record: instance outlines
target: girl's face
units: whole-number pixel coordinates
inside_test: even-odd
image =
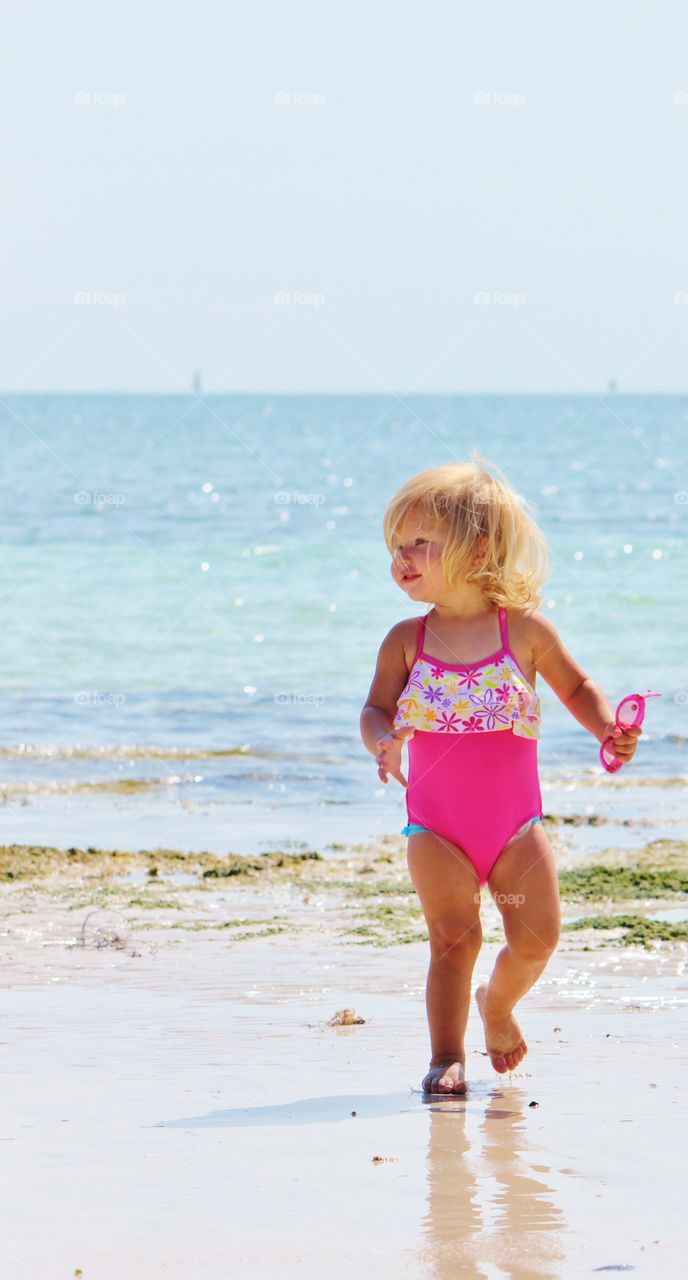
[[[428,523],[422,513],[411,513],[398,529],[391,569],[392,578],[410,599],[437,604],[445,603],[457,593],[449,589],[444,576],[441,559],[447,535],[441,528]],[[477,566],[485,549],[485,539],[480,538],[476,546],[476,553],[473,564]],[[466,590],[479,593],[479,589],[467,586]]]
[[[446,586],[441,563],[441,556],[446,536],[439,528],[426,524],[426,518],[421,515],[409,514],[399,528],[391,568],[392,578],[410,598],[423,601],[433,601],[445,594]]]

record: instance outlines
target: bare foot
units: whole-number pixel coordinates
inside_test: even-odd
[[[515,1069],[527,1053],[527,1047],[518,1024],[512,1013],[505,1016],[495,1017],[486,1007],[487,984],[481,984],[476,991],[476,1000],[484,1026],[486,1047],[494,1068],[500,1075]]]
[[[438,1064],[431,1064],[430,1068],[422,1082],[422,1089],[426,1092],[444,1094],[465,1094],[467,1086],[465,1079],[464,1065],[458,1061],[447,1060]]]

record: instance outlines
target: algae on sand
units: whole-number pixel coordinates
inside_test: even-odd
[[[611,931],[619,929],[623,930],[620,938],[612,940],[625,946],[638,945],[648,948],[652,942],[671,941],[688,941],[688,922],[673,923],[666,921],[660,921],[637,914],[627,915],[599,915],[568,922],[563,927],[564,931],[595,930]]]
[[[661,898],[688,895],[688,870],[679,867],[649,868],[637,862],[623,866],[596,864],[559,871],[559,885],[562,898],[569,900],[623,900],[641,898]]]

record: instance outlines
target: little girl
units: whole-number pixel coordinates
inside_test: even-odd
[[[545,537],[501,472],[495,479],[476,450],[472,461],[438,466],[411,477],[390,500],[382,523],[394,581],[410,600],[431,605],[423,617],[408,618],[393,626],[382,642],[373,679],[360,722],[363,742],[374,757],[384,784],[390,774],[406,788],[408,870],[425,914],[431,950],[425,998],[432,1047],[429,1069],[421,1084],[426,1092],[459,1094],[466,1092],[464,1035],[469,1012],[471,975],[481,946],[480,888],[487,884],[503,918],[505,941],[488,982],[476,988],[476,1000],[484,1028],[486,1048],[495,1071],[502,1073],[515,1069],[528,1051],[513,1009],[542,973],[559,939],[560,915],[556,863],[544,826],[537,762],[541,707],[534,680],[539,673],[577,721],[599,741],[613,736],[616,755],[626,763],[633,757],[641,729],[619,730],[604,694],[566,650],[550,620],[538,611],[551,560]],[[408,740],[408,782],[400,769],[403,741]]]

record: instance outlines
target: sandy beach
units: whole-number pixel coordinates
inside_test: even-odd
[[[201,854],[5,849],[2,854],[4,1274],[35,1280],[172,1277],[401,1275],[412,1277],[568,1277],[622,1270],[649,1277],[682,1275],[686,1233],[681,1195],[685,1135],[686,851],[678,842],[607,860],[616,896],[599,887],[599,858],[560,868],[565,925],[560,947],[542,979],[519,1007],[530,1054],[513,1075],[499,1078],[488,1064],[476,1013],[468,1024],[467,1098],[431,1098],[418,1092],[428,1055],[424,995],[428,950],[419,905],[408,880],[401,837],[374,844],[260,856],[252,861]],[[483,894],[485,943],[474,976],[486,977],[500,943],[495,905]],[[624,928],[598,925],[610,913],[627,921]],[[657,897],[637,898],[638,875]],[[361,1022],[337,1025],[342,1009]]]
[[[624,2],[565,5],[131,3],[58,5],[2,5],[5,113],[0,370],[0,823],[0,1280],[594,1280],[687,1278],[688,1048],[688,533],[687,299],[684,205],[688,5]],[[543,974],[513,1010],[528,1053],[509,1074],[494,1071],[474,997],[505,944],[502,915],[485,886],[466,1044],[466,1094],[424,1094],[432,1053],[426,1006],[430,924],[436,957],[429,994],[436,1056],[459,1055],[476,929],[475,883],[491,875],[514,942],[486,1002],[492,1052],[519,1056],[507,1012],[557,938],[556,880],[543,835],[552,843],[561,902],[562,936]],[[406,864],[409,822],[464,850],[477,878],[421,837]]]

